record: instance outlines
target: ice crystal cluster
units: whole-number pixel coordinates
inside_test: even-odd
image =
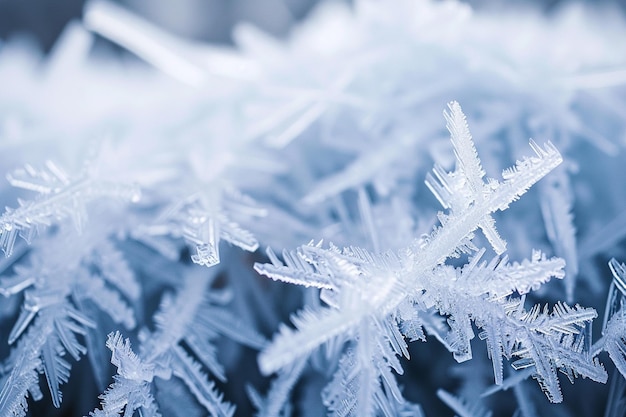
[[[245,23],[234,27],[234,46],[215,46],[177,37],[112,3],[97,0],[87,3],[82,20],[69,24],[50,53],[43,56],[27,43],[16,40],[0,45],[0,160],[7,177],[0,187],[5,210],[0,219],[0,246],[6,256],[0,262],[0,416],[53,415],[116,416],[440,416],[625,416],[626,410],[626,196],[624,160],[626,141],[626,22],[611,10],[604,14],[575,5],[548,16],[528,10],[489,15],[454,1],[402,0],[321,4],[284,39],[276,39]]]

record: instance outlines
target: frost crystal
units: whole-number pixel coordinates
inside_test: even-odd
[[[43,55],[20,37],[0,42],[0,147],[5,181],[0,184],[4,208],[0,222],[0,417],[66,414],[105,416],[366,416],[402,417],[455,414],[466,416],[624,415],[626,400],[625,240],[626,235],[625,146],[626,25],[622,14],[561,2],[549,11],[488,9],[493,2],[414,0],[324,2],[298,22],[292,19],[306,2],[205,2],[198,11],[183,1],[175,13],[158,3],[134,2],[135,14],[107,0],[86,1],[82,19],[69,23],[50,51]],[[196,39],[212,26],[208,16],[237,19],[229,44],[209,44]],[[256,9],[264,22],[291,31],[277,38],[249,24]],[[174,34],[153,23],[183,20]],[[18,6],[0,4],[0,25]],[[600,384],[580,383],[579,376]]]
[[[532,185],[562,161],[560,154],[550,143],[542,148],[531,141],[535,156],[523,159],[503,173],[503,183],[492,179],[483,182],[484,173],[460,106],[454,101],[445,114],[457,160],[456,170],[449,173],[437,167],[426,183],[449,213],[439,213],[441,224],[427,237],[396,253],[375,254],[358,247],[338,248],[332,245],[325,250],[319,243],[303,246],[294,252],[284,252],[285,265],[269,250],[271,265],[255,264],[256,271],[275,279],[322,289],[322,299],[329,307],[306,308],[292,318],[295,331],[284,326],[258,358],[261,371],[267,374],[279,371],[301,358],[309,356],[323,344],[336,343],[344,345],[335,375],[325,391],[325,403],[332,415],[392,415],[386,409],[403,400],[391,369],[402,375],[403,370],[396,356],[410,357],[405,340],[425,339],[423,328],[437,336],[460,362],[472,358],[470,342],[474,337],[472,322],[481,330],[479,337],[486,341],[497,385],[503,384],[502,357],[511,360],[514,369],[534,367],[533,375],[553,402],[561,402],[562,398],[556,373],[557,368],[572,376],[580,375],[602,382],[606,381],[606,371],[585,348],[583,328],[597,315],[594,310],[557,304],[551,312],[536,305],[528,311],[524,309],[524,298],[510,297],[514,293],[523,294],[540,286],[552,277],[563,278],[564,261],[557,259],[549,259],[537,252],[530,261],[512,264],[497,258],[488,264],[480,261],[484,248],[477,255],[473,232],[480,227],[497,254],[504,250],[505,243],[496,231],[492,213],[506,208]],[[461,253],[475,254],[462,269],[446,265],[446,260]],[[423,316],[434,315],[447,317],[447,326],[441,329],[429,329]]]

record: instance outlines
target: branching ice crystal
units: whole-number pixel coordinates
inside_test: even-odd
[[[143,331],[140,335],[141,343],[139,354],[133,352],[128,339],[124,340],[119,332],[109,334],[107,345],[113,354],[111,361],[118,369],[115,381],[102,396],[102,409],[93,411],[90,416],[113,416],[141,409],[142,414],[160,415],[154,399],[152,382],[155,377],[167,381],[174,377],[179,378],[210,415],[218,417],[231,417],[235,407],[225,402],[203,369],[203,365],[222,381],[226,379],[224,371],[216,356],[216,349],[210,342],[220,333],[225,334],[236,340],[255,348],[261,348],[265,343],[264,338],[256,333],[227,311],[213,304],[205,294],[212,276],[193,274],[189,271],[177,296],[166,295],[155,318],[157,328],[155,332]],[[193,409],[192,405],[186,405],[189,410]]]
[[[111,240],[115,230],[104,222],[91,227],[79,234],[71,225],[66,222],[61,224],[57,233],[38,240],[34,245],[29,266],[15,265],[15,275],[0,279],[0,293],[6,297],[24,292],[24,301],[19,315],[8,337],[9,344],[15,345],[10,356],[2,365],[7,369],[14,369],[2,381],[1,397],[8,401],[20,401],[30,395],[36,399],[38,395],[36,372],[44,372],[54,406],[60,406],[62,396],[59,386],[67,381],[71,365],[64,357],[68,353],[77,362],[87,351],[86,347],[79,341],[79,337],[90,338],[89,328],[96,328],[98,320],[85,310],[85,302],[94,304],[114,321],[131,330],[136,326],[135,314],[129,302],[137,302],[140,295],[139,285],[134,274]],[[110,206],[110,212],[98,212],[100,220],[107,218],[114,225],[120,225],[120,213]],[[6,405],[10,411],[16,408]]]
[[[28,165],[11,173],[7,176],[9,183],[15,187],[34,191],[40,194],[40,198],[32,201],[18,200],[19,207],[14,209],[8,207],[0,219],[0,245],[7,256],[11,255],[18,234],[29,243],[40,227],[50,226],[54,221],[67,217],[71,218],[78,231],[82,229],[86,220],[86,213],[85,204],[93,200],[105,197],[137,202],[141,196],[137,186],[113,183],[92,178],[87,174],[80,175],[73,179],[52,161],[47,161],[44,168],[40,170]]]
[[[227,188],[221,189],[216,187],[210,192],[199,192],[187,197],[165,209],[163,213],[157,217],[153,223],[134,229],[134,237],[156,248],[162,248],[162,243],[158,241],[162,236],[182,237],[193,248],[192,261],[197,264],[209,267],[220,263],[219,248],[219,242],[223,240],[250,252],[254,252],[258,247],[258,241],[251,232],[243,228],[228,216],[244,214],[245,217],[259,218],[265,215],[266,210],[260,208],[248,197]]]
[[[479,261],[485,249],[479,251],[473,243],[474,231],[480,227],[498,255],[505,250],[505,242],[496,231],[492,213],[506,208],[532,185],[561,162],[561,156],[551,144],[541,147],[531,141],[535,156],[518,161],[515,167],[504,170],[502,183],[493,179],[483,180],[484,173],[459,103],[451,102],[445,115],[457,159],[456,169],[449,174],[437,166],[426,182],[448,213],[439,213],[440,225],[427,237],[396,253],[375,254],[358,247],[338,248],[332,245],[325,249],[321,243],[305,245],[293,252],[283,251],[284,264],[268,249],[271,264],[256,264],[255,268],[259,273],[281,281],[320,288],[322,299],[329,307],[306,308],[291,318],[295,329],[283,326],[272,342],[259,356],[260,369],[267,374],[274,373],[308,356],[321,346],[337,339],[346,346],[335,375],[325,392],[325,402],[332,415],[392,415],[389,405],[403,400],[390,368],[400,375],[404,372],[396,356],[409,356],[405,340],[425,339],[424,330],[437,336],[460,362],[472,358],[470,340],[475,337],[471,322],[481,329],[479,337],[485,340],[493,365],[496,384],[503,384],[502,357],[511,360],[515,369],[534,367],[533,373],[552,402],[562,401],[556,370],[561,370],[572,377],[580,375],[602,382],[606,381],[606,371],[586,348],[584,329],[596,315],[595,310],[557,304],[551,312],[536,305],[528,311],[524,309],[524,298],[511,297],[513,293],[523,294],[536,289],[552,277],[563,278],[564,262],[559,258],[548,259],[537,251],[530,260],[512,264],[497,257],[489,263]],[[428,327],[423,317],[434,313],[448,318],[444,331]],[[461,268],[446,265],[445,261],[462,253],[470,253],[470,262]]]
[[[607,307],[605,315],[605,320],[602,338],[595,343],[593,349],[597,351],[602,350],[607,352],[621,374],[626,378],[626,310],[624,303],[626,292],[626,266],[619,263],[616,259],[611,259],[609,263],[613,278],[607,299]]]

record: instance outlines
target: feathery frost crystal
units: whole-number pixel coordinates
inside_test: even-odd
[[[455,414],[465,416],[625,416],[626,382],[626,199],[624,153],[626,134],[626,20],[610,10],[599,12],[572,5],[546,16],[531,10],[490,14],[455,1],[412,0],[333,2],[320,4],[282,40],[242,22],[233,29],[233,46],[217,46],[181,38],[108,1],[94,0],[86,3],[82,20],[69,24],[50,53],[42,57],[28,42],[15,40],[0,44],[0,143],[6,180],[0,187],[6,208],[0,219],[0,246],[6,256],[0,263],[0,417],[43,415],[122,416],[434,416]],[[105,44],[114,43],[126,52],[111,55]]]

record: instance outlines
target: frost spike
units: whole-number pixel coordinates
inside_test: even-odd
[[[284,265],[279,261],[272,249],[268,247],[266,252],[272,264],[268,264],[254,263],[254,270],[258,273],[274,280],[278,280],[284,282],[309,287],[313,287],[323,289],[333,289],[333,286],[328,277],[316,272],[307,263],[300,263],[297,269]]]
[[[475,230],[481,222],[485,221],[485,217],[496,211],[505,209],[535,183],[562,162],[562,157],[549,141],[544,150],[535,152],[543,157],[525,158],[514,167],[504,172],[505,181],[499,184],[495,190],[485,196],[484,200],[480,201],[458,214],[452,215],[445,226],[438,230],[416,258],[417,264],[423,267],[425,272],[443,261],[454,253],[456,248],[465,237]],[[539,148],[531,140],[531,146]]]
[[[626,266],[613,258],[609,262],[609,266],[613,276],[612,284],[611,284],[607,298],[607,304],[604,321],[603,337],[595,344],[593,350],[596,351],[601,349],[609,353],[610,357],[623,377],[626,378],[626,306],[624,301],[626,297],[625,285],[626,273]]]
[[[268,346],[259,354],[258,361],[261,372],[265,375],[269,375],[290,364],[295,360],[308,354],[322,344],[341,334],[355,325],[361,319],[360,315],[347,312],[327,309],[318,312],[305,308],[298,313],[292,320],[296,324],[297,332],[282,325],[279,332]]]
[[[482,167],[464,114],[458,102],[454,101],[447,104],[450,112],[444,111],[444,116],[446,120],[446,127],[450,133],[452,142],[459,167],[462,174],[466,179],[475,198],[482,199],[483,178],[485,173]]]
[[[613,282],[618,289],[619,289],[622,294],[626,296],[626,267],[624,264],[620,264],[618,261],[613,258],[609,261],[609,267],[613,275]]]
[[[56,350],[51,341],[47,341],[42,348],[42,360],[45,375],[52,399],[53,405],[57,408],[61,406],[62,395],[59,389],[60,384],[68,382],[70,365],[55,352],[54,351]]]
[[[214,383],[210,382],[204,373],[200,370],[200,365],[196,362],[179,346],[175,346],[172,350],[176,363],[175,368],[175,375],[181,378],[200,403],[209,411],[212,416],[223,417],[231,417],[234,413],[234,406],[228,403],[223,402],[222,395],[217,392],[214,387]]]
[[[569,178],[565,169],[561,166],[540,188],[542,196],[540,201],[542,214],[544,221],[548,238],[555,250],[556,255],[564,258],[566,262],[566,277],[565,283],[567,302],[573,302],[575,285],[578,273],[578,256],[576,236],[576,229],[574,225],[573,207],[573,194]]]
[[[534,184],[548,173],[559,165],[563,161],[562,157],[554,145],[548,141],[542,148],[530,139],[530,146],[535,152],[536,156],[532,157],[528,157],[518,161],[514,167],[504,170],[502,175],[505,180],[494,193],[497,195],[494,198],[495,210],[505,210],[511,202],[515,201],[523,194]]]
[[[495,221],[492,216],[485,216],[484,220],[478,225],[493,248],[495,252],[499,255],[506,251],[506,242],[500,236],[495,226]]]

